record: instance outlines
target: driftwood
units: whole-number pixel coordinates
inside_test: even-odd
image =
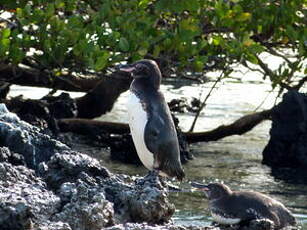
[[[101,121],[97,120],[85,119],[73,119],[68,118],[70,119],[59,119],[58,122],[57,121],[60,131],[65,132],[73,132],[82,134],[86,134],[87,129],[88,130],[93,129],[104,131],[115,134],[122,134],[130,132],[128,124],[112,122]]]
[[[264,111],[246,115],[240,118],[231,124],[229,125],[222,125],[217,128],[210,131],[200,132],[182,132],[188,143],[203,142],[215,141],[231,135],[241,135],[249,131],[264,120],[270,119],[272,109],[268,110],[264,110]],[[117,123],[86,119],[59,119],[58,122],[59,127],[62,132],[66,132],[70,131],[78,133],[86,134],[87,130],[94,129],[108,132],[116,134],[123,134],[129,132],[129,128],[127,124],[123,123]]]
[[[186,137],[187,142],[191,143],[200,142],[204,142],[215,141],[231,135],[241,135],[249,131],[255,127],[257,125],[261,123],[261,122],[270,118],[272,109],[268,110],[264,110],[264,111],[246,115],[240,118],[231,124],[229,125],[222,125],[210,131],[200,132],[190,132],[184,133]]]
[[[43,87],[52,89],[72,91],[86,92],[85,95],[76,99],[77,109],[77,117],[82,118],[94,118],[102,115],[111,110],[119,95],[128,89],[132,79],[126,73],[120,72],[115,72],[107,76],[98,76],[78,77],[68,74],[56,77],[50,77],[47,71],[34,69],[29,67],[19,67],[21,66],[13,67],[8,65],[6,66],[0,66],[0,80],[6,83],[26,86]]]

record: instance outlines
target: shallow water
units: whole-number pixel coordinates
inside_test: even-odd
[[[296,216],[302,229],[307,229],[307,184],[292,184],[274,178],[269,167],[261,164],[262,151],[269,139],[270,122],[266,121],[242,136],[231,136],[215,142],[195,144],[191,146],[195,159],[184,166],[187,178],[180,186],[188,188],[188,181],[222,181],[235,190],[250,190],[262,192],[284,203]],[[270,108],[274,103],[276,93],[271,93],[267,96],[271,88],[268,83],[260,84],[261,79],[256,81],[252,78],[245,78],[243,83],[234,81],[220,84],[208,101],[207,106],[201,115],[195,129],[196,131],[209,130],[223,124],[229,124],[243,115],[254,111],[266,96],[267,99],[260,109]],[[201,193],[196,192],[192,193],[172,193],[169,198],[176,204],[176,212],[172,220],[177,224],[207,226],[212,220],[207,209],[208,203]],[[193,84],[186,86],[186,82],[174,84],[166,81],[162,88],[167,101],[176,98],[185,97],[189,98],[194,97],[199,98],[200,94],[204,98],[210,89],[210,83],[200,87]],[[143,175],[148,172],[145,168],[113,162],[106,156],[101,156],[101,160],[111,171],[133,175]],[[113,121],[127,122],[125,105],[126,93],[119,98],[112,112],[97,119]],[[25,94],[33,98],[38,98],[49,91],[38,89],[33,96],[33,89],[14,87],[10,95]],[[193,120],[193,113],[178,114],[182,130],[188,130]]]
[[[215,142],[194,144],[190,147],[196,158],[184,166],[187,179],[181,186],[185,188],[189,188],[188,181],[208,182],[217,180],[222,181],[235,190],[248,190],[261,192],[270,196],[280,201],[294,213],[299,222],[301,229],[307,229],[307,184],[290,184],[282,180],[275,179],[271,174],[271,169],[261,163],[262,157],[262,152],[269,139],[269,130],[271,125],[271,121],[265,121],[249,132],[241,136],[231,136]],[[202,113],[194,131],[209,130],[223,124],[229,124],[243,115],[253,112],[261,103],[266,96],[268,98],[259,110],[271,108],[274,105],[276,92],[268,93],[272,90],[268,83],[261,84],[247,79],[243,83],[235,82],[229,82],[226,84],[220,84],[219,88],[213,94],[208,101],[208,105]],[[209,213],[207,201],[202,194],[198,192],[192,193],[172,193],[169,198],[176,204],[176,212],[172,220],[177,224],[204,226],[209,226],[212,220]],[[201,88],[194,85],[183,86],[166,83],[162,88],[167,100],[183,97],[194,97],[198,98],[203,90],[202,98],[204,98],[210,89],[210,83]],[[123,94],[112,112],[98,119],[126,122],[127,120],[125,106],[126,94]],[[128,173],[132,175],[138,174],[142,175],[147,172],[143,167],[123,166],[117,163],[113,165],[113,171]],[[185,114],[178,114],[180,125],[183,130],[188,130],[194,117],[193,114],[187,113]]]

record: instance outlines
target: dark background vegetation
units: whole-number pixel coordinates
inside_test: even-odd
[[[279,95],[288,90],[300,91],[307,80],[306,73],[306,48],[307,42],[306,19],[306,5],[303,0],[281,1],[259,0],[255,1],[243,0],[214,1],[210,0],[192,0],[186,1],[164,0],[142,0],[136,1],[114,0],[83,0],[62,0],[48,1],[44,0],[22,1],[3,0],[0,6],[0,77],[2,84],[1,91],[4,98],[11,84],[52,88],[49,97],[58,90],[86,92],[85,96],[75,99],[76,104],[75,113],[65,117],[93,118],[110,111],[118,96],[129,88],[130,79],[114,70],[114,66],[121,62],[131,62],[144,58],[154,59],[158,62],[164,77],[177,79],[182,78],[194,81],[200,85],[205,81],[208,72],[221,71],[219,78],[209,80],[217,82],[232,76],[234,67],[243,66],[262,75],[264,79],[270,79],[273,89],[279,90]],[[240,120],[235,127],[229,126],[227,131],[208,140],[214,140],[224,136],[246,132],[264,119],[270,118],[270,111],[262,111],[247,119]],[[260,55],[264,53],[283,59],[277,68],[271,69]],[[202,101],[199,106],[196,117],[205,106],[207,101]],[[194,141],[207,140],[202,136],[195,136]],[[5,99],[7,105],[14,99]]]

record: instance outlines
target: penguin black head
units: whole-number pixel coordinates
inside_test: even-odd
[[[199,190],[203,191],[208,199],[211,200],[219,199],[220,198],[231,194],[232,193],[231,189],[227,186],[223,184],[219,183],[211,183],[207,185],[202,184],[194,182],[193,183],[192,181],[191,186],[196,188]]]
[[[149,83],[149,85],[152,85],[153,87],[158,89],[160,85],[162,76],[159,68],[156,62],[152,60],[147,59],[143,59],[132,64],[122,65],[118,65],[117,67],[120,71],[129,72],[134,79]]]

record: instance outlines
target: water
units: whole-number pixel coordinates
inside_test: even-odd
[[[191,148],[196,159],[191,161],[184,166],[187,177],[187,181],[181,184],[182,187],[188,188],[188,181],[210,182],[211,181],[222,181],[235,190],[248,190],[261,192],[270,196],[280,201],[294,213],[302,229],[307,229],[307,185],[301,184],[290,184],[284,181],[276,179],[271,175],[271,171],[269,167],[261,164],[262,156],[262,152],[269,139],[269,130],[271,126],[271,121],[265,121],[256,127],[251,131],[241,136],[231,136],[215,142],[193,144]],[[271,91],[271,87],[268,82],[253,81],[247,76],[243,82],[225,82],[220,84],[208,101],[206,109],[202,113],[194,131],[201,131],[213,129],[223,124],[228,124],[244,115],[252,112],[262,103],[263,99],[267,98],[259,110],[268,109],[274,105],[277,93]],[[170,198],[172,202],[176,205],[176,212],[173,218],[174,223],[186,225],[209,226],[212,220],[209,213],[207,201],[202,194],[198,192],[192,193],[171,193]],[[185,97],[189,98],[194,97],[198,98],[201,94],[203,99],[210,89],[212,83],[201,87],[192,84],[187,86],[185,81],[180,87],[180,84],[163,84],[162,89],[168,101],[175,98]],[[123,94],[112,112],[103,116],[99,119],[112,121],[127,122],[127,117],[125,106],[126,98],[126,94]],[[148,172],[143,167],[127,166],[124,167],[117,163],[113,165],[113,170],[128,173],[132,175],[138,174],[142,175]],[[194,115],[189,113],[178,114],[181,128],[186,131],[190,128]]]
[[[262,192],[282,202],[294,213],[302,229],[307,229],[307,185],[301,184],[291,184],[273,177],[270,168],[261,164],[262,151],[269,139],[269,130],[271,125],[270,121],[266,121],[242,136],[231,136],[215,142],[193,144],[191,148],[196,158],[184,166],[187,178],[180,186],[188,188],[188,181],[208,182],[217,180],[225,183],[235,190],[250,190]],[[268,97],[260,110],[269,108],[273,106],[276,94],[275,92],[269,93],[271,89],[269,83],[259,84],[259,80],[255,81],[255,76],[249,79],[247,75],[242,83],[234,81],[221,83],[210,98],[195,128],[196,131],[209,130],[223,124],[228,124],[242,116],[255,110],[264,98]],[[169,198],[176,206],[176,212],[173,218],[174,223],[186,225],[208,226],[212,220],[207,208],[208,202],[200,192],[192,193],[172,193]],[[175,98],[185,97],[189,98],[202,96],[203,99],[210,89],[210,84],[206,84],[202,87],[194,85],[186,85],[185,81],[181,86],[180,82],[175,85],[165,81],[162,89],[168,101]],[[133,175],[143,175],[147,173],[146,168],[112,162],[107,155],[98,156],[111,171]],[[98,119],[123,122],[127,122],[125,105],[126,99],[126,92],[119,99],[111,113],[105,115]],[[37,89],[34,96],[32,89],[26,88],[14,87],[10,95],[29,94],[33,98],[38,98],[48,92],[48,90]],[[193,119],[193,113],[178,114],[183,131],[189,129]]]

